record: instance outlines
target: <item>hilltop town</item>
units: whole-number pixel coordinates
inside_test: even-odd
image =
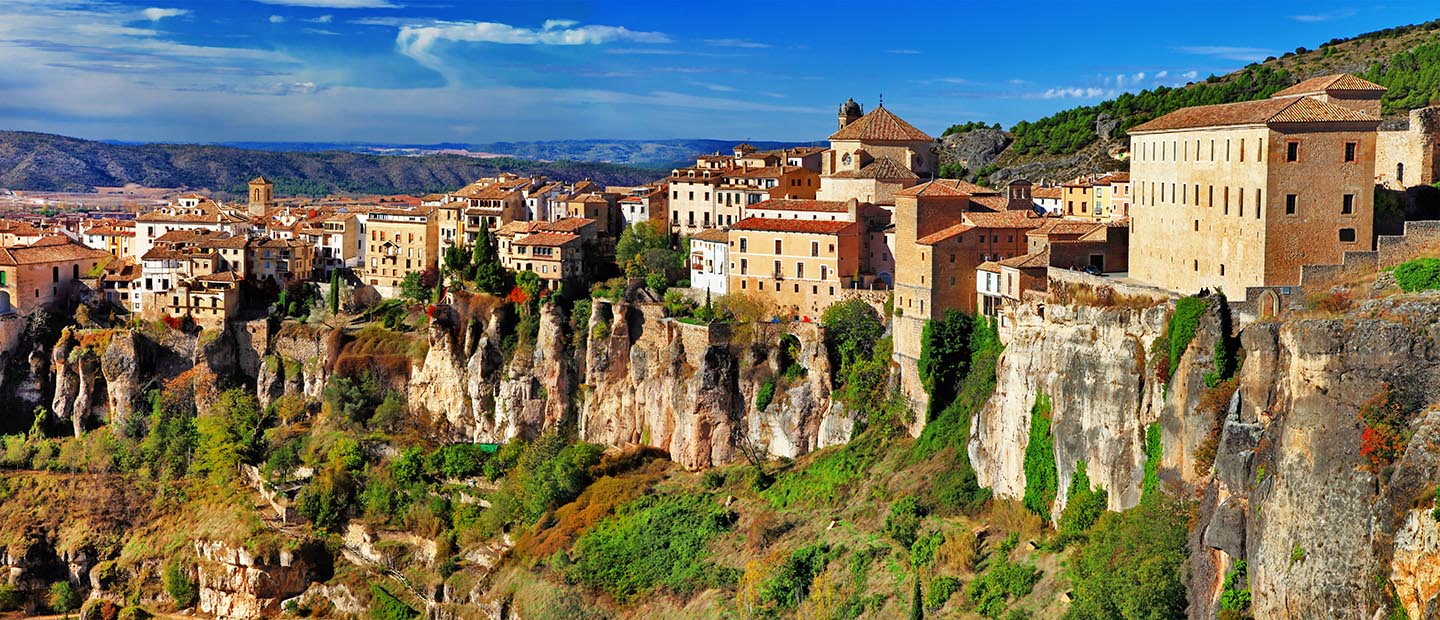
[[[1376,195],[1437,181],[1436,113],[1416,109],[1403,129],[1380,130],[1381,86],[1344,74],[1309,79],[1263,100],[1182,109],[1130,129],[1129,171],[1086,176],[1048,186],[1020,178],[994,188],[937,177],[936,140],[881,104],[867,113],[852,99],[841,105],[829,146],[762,151],[741,143],[729,153],[708,154],[646,185],[620,188],[503,173],[439,195],[319,199],[279,198],[263,173],[249,183],[248,201],[228,203],[193,193],[135,212],[15,216],[0,225],[0,315],[23,318],[38,308],[82,302],[101,315],[165,322],[181,329],[223,329],[227,322],[274,314],[301,317],[333,296],[359,312],[407,295],[415,303],[445,303],[464,285],[460,265],[489,255],[510,272],[532,276],[529,295],[559,293],[571,300],[637,276],[655,300],[667,294],[709,304],[724,296],[748,296],[765,307],[768,320],[815,322],[834,303],[855,299],[896,318],[894,357],[917,404],[925,400],[914,375],[924,324],[952,310],[992,318],[1006,339],[1021,306],[1043,304],[1051,281],[1077,282],[1168,297],[1222,290],[1246,319],[1269,317],[1302,304],[1330,272],[1370,255],[1388,267],[1409,258],[1391,249],[1417,247],[1432,231],[1420,221],[1387,235],[1376,229]],[[634,243],[670,251],[682,265],[642,266]],[[11,345],[16,329],[0,329]],[[628,236],[633,247],[617,261]]]

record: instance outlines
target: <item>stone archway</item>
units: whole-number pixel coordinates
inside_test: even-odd
[[[1272,290],[1265,290],[1259,298],[1259,318],[1264,319],[1273,318],[1279,314],[1280,306],[1280,301],[1278,295]]]

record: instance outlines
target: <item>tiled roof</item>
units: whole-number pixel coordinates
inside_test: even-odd
[[[594,224],[596,220],[585,218],[565,218],[552,222],[541,223],[538,229],[550,232],[557,232],[572,233],[582,229],[587,226]]]
[[[134,261],[128,259],[123,261],[116,259],[106,266],[106,271],[101,277],[103,281],[133,281],[141,277],[141,266]]]
[[[1000,191],[986,188],[962,180],[948,179],[938,179],[896,192],[896,196],[950,196],[954,197],[967,196],[998,195]]]
[[[92,259],[97,260],[111,258],[107,251],[90,248],[61,237],[59,242],[53,241],[31,245],[19,245],[0,249],[0,265],[13,266],[18,265],[85,260]]]
[[[1275,93],[1272,97],[1281,97],[1298,96],[1334,90],[1355,91],[1383,92],[1388,89],[1382,86],[1347,73],[1321,76],[1302,81],[1295,85]]]
[[[975,270],[980,271],[994,272],[996,273],[1000,272],[1000,264],[993,261],[986,261],[977,266]]]
[[[986,195],[972,196],[970,199],[972,209],[978,207],[984,207],[997,212],[1001,212],[1009,210],[1010,202],[1007,198],[998,194],[990,194]],[[1015,211],[1024,214],[1034,215],[1034,212],[1028,208]]]
[[[919,177],[906,166],[887,156],[881,156],[856,171],[843,171],[832,174],[833,178],[889,179],[918,179]]]
[[[1090,222],[1057,218],[1048,218],[1040,226],[1027,232],[1027,236],[1070,235],[1083,235],[1105,227],[1105,224],[1098,222]]]
[[[1307,97],[1291,97],[1192,107],[1180,109],[1130,129],[1130,133],[1222,126],[1307,122],[1357,122],[1378,123],[1380,119],[1367,113]]]
[[[1032,190],[1031,194],[1032,198],[1039,199],[1059,199],[1062,194],[1062,190],[1057,187],[1037,187]]]
[[[829,137],[830,141],[848,140],[871,141],[933,141],[932,137],[901,119],[882,105],[877,107],[857,120],[840,129]]]
[[[262,176],[258,176],[249,182],[249,184],[270,184],[270,182]]]
[[[768,218],[748,217],[737,222],[732,226],[732,230],[802,233],[835,235],[850,227],[858,225],[854,222],[842,221],[826,221]]]
[[[534,222],[518,221],[512,221],[501,226],[495,230],[495,236],[513,236],[520,233],[526,233],[530,232],[538,227],[538,223]]]
[[[209,282],[238,282],[244,280],[243,276],[232,271],[224,271],[215,273],[198,276],[194,279]]]
[[[973,211],[964,213],[963,218],[969,223],[982,228],[991,228],[1010,229],[1023,228],[1027,229],[1036,227],[1042,223],[1042,218],[1032,210],[1015,210],[1013,211],[979,212]]]
[[[556,232],[542,232],[528,235],[513,242],[513,245],[522,246],[538,246],[557,247],[562,246],[579,239],[579,236],[572,234]]]
[[[232,235],[207,239],[199,243],[199,247],[208,248],[241,249],[247,247],[249,241],[249,237],[245,235]]]
[[[927,235],[916,240],[916,243],[924,245],[932,245],[951,238],[976,228],[975,226],[965,223],[950,226],[934,233]]]
[[[40,229],[27,222],[19,221],[0,220],[0,232],[11,234],[18,236],[35,236],[41,233]]]
[[[769,199],[746,207],[747,210],[770,210],[816,212],[831,212],[842,213],[848,211],[848,201],[829,201],[798,199]]]
[[[1048,268],[1050,256],[1049,249],[1047,248],[1042,251],[1023,255],[999,261],[999,264],[1005,267],[1020,269],[1037,268]]]
[[[689,239],[715,243],[728,243],[728,232],[718,229],[707,229],[691,236]]]

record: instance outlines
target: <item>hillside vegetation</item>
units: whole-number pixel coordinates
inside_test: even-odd
[[[603,184],[629,185],[645,183],[665,175],[664,171],[608,164],[567,161],[540,162],[511,158],[478,158],[444,155],[412,157],[370,155],[346,152],[271,152],[220,146],[164,144],[119,145],[40,133],[0,131],[0,187],[21,190],[85,192],[97,186],[119,186],[130,182],[152,187],[208,188],[216,191],[243,194],[248,181],[261,173],[275,182],[278,195],[316,196],[337,193],[387,194],[440,192],[459,188],[479,178],[506,171],[524,175],[536,174],[569,181],[591,178]]]
[[[1102,139],[1096,127],[1110,121],[1117,128],[1111,138],[1120,139],[1129,128],[1183,107],[1261,99],[1312,76],[1343,72],[1358,74],[1389,89],[1383,100],[1385,115],[1396,115],[1440,100],[1440,20],[1383,30],[1344,39],[1332,39],[1313,51],[1302,47],[1222,76],[1214,76],[1179,88],[1162,87],[1124,94],[1098,104],[1068,109],[1033,121],[1021,121],[1011,128],[1014,140],[1008,154],[1010,160],[1024,160],[1025,156],[1061,156],[1075,153]]]

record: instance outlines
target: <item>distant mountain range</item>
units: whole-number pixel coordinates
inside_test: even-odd
[[[293,152],[339,151],[368,154],[416,156],[438,154],[453,154],[473,156],[505,156],[544,161],[572,161],[608,163],[667,168],[683,164],[699,154],[729,151],[744,140],[686,139],[656,140],[590,139],[487,143],[393,144],[305,142],[226,142],[221,145],[255,150]],[[752,145],[761,150],[824,144],[820,142],[803,143],[764,141],[749,141]]]
[[[172,144],[117,144],[32,132],[0,131],[0,189],[85,192],[97,186],[120,186],[130,183],[153,187],[183,187],[243,195],[248,180],[262,174],[276,183],[276,194],[314,196],[336,193],[386,194],[443,192],[461,187],[479,178],[506,171],[524,175],[535,174],[570,181],[588,178],[607,185],[634,185],[652,181],[667,175],[670,167],[646,167],[587,161],[537,161],[508,156],[481,157],[447,154],[402,156],[370,154],[357,145],[339,151],[320,144],[270,144],[280,150],[214,145]]]

